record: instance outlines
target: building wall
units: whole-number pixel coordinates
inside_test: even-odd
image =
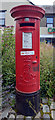
[[[8,10],[5,12],[5,24],[6,26],[15,25],[14,19],[11,17],[10,11],[13,7],[15,7],[15,6],[19,6],[19,5],[31,5],[31,3],[28,2],[28,0],[14,0],[14,1],[13,0],[6,0],[7,2],[4,2],[5,0],[2,0],[3,2],[2,2],[2,7],[1,7],[1,2],[0,2],[0,10]],[[46,27],[46,19],[47,19],[46,16],[47,13],[50,13],[50,15],[54,13],[52,13],[53,12],[53,7],[52,6],[39,6],[45,9],[45,15],[44,18],[42,18],[40,23],[40,27]],[[54,26],[55,26],[55,17],[54,17]],[[51,13],[50,12],[51,12]]]
[[[0,8],[0,10],[7,10],[5,13],[5,25],[8,26],[15,25],[14,19],[11,17],[10,11],[13,7],[21,5],[30,5],[30,3],[26,0],[8,0],[7,2],[3,2],[6,0],[3,0],[2,4],[2,7],[1,7]],[[0,3],[0,6],[1,6],[1,5]],[[10,2],[9,3],[9,1],[10,1]]]
[[[46,27],[46,22],[47,18],[45,16],[42,20],[41,18],[40,27]],[[53,18],[54,24],[53,22],[55,28],[55,19],[54,15],[49,14],[51,15],[49,16],[53,16]]]
[[[41,19],[40,23],[40,27],[46,27],[46,17],[45,17]]]
[[[5,0],[2,0],[3,2],[2,3],[0,2],[0,10],[8,10],[5,12],[6,14],[5,14],[5,24],[6,26],[11,26],[14,25],[15,26],[15,22],[14,19],[11,17],[10,11],[13,7],[15,7],[15,6],[19,6],[19,5],[31,5],[31,3],[29,3],[27,0],[6,0],[7,2],[5,2]],[[46,36],[48,37],[49,36],[51,37],[51,35],[49,35],[49,33],[48,33],[48,28],[46,27],[46,19],[48,19],[46,18],[46,15],[49,16],[53,15],[54,18],[54,27],[55,27],[55,17],[54,17],[53,12],[54,12],[55,15],[55,8],[54,11],[53,11],[53,7],[51,6],[48,7],[48,6],[39,6],[43,8],[45,8],[45,11],[46,11],[45,15],[43,19],[42,18],[40,23],[40,35],[43,35],[44,36],[45,35],[45,38]],[[2,4],[2,5],[1,4]],[[48,14],[49,13],[49,14]],[[48,15],[47,14],[48,14]],[[15,28],[14,29],[15,29]]]
[[[42,27],[46,27],[47,18],[49,17],[54,19],[54,28],[55,26],[55,6],[45,5],[47,6],[42,6],[43,9],[45,9],[45,16],[41,21],[40,26]]]
[[[55,16],[54,18],[54,28],[55,26]]]
[[[40,29],[40,33],[42,36],[44,32],[44,35],[47,35],[48,33],[48,28],[46,27],[41,27]]]

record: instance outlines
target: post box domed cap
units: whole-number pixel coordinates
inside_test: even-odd
[[[19,5],[21,6],[17,6],[11,9],[10,12],[12,17],[16,19],[14,20],[21,18],[28,17],[32,18],[36,18],[40,19],[43,18],[44,14],[45,14],[45,10],[40,7],[32,5]]]

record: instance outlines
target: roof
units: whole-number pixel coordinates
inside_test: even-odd
[[[36,5],[33,3],[29,0],[26,0],[32,5]]]
[[[7,9],[7,10],[10,10],[12,7],[19,6],[19,5],[34,5],[30,0],[1,0],[2,1],[2,7],[1,7],[1,4],[0,4],[0,10],[6,10]],[[50,6],[50,5],[43,5],[43,6],[42,5],[38,5],[39,7],[41,7],[45,9],[45,14],[55,14],[55,4],[53,6]],[[37,6],[35,5],[35,6]],[[1,3],[1,2],[0,3]]]
[[[52,6],[48,5],[42,5],[44,6],[39,6],[45,9],[45,14],[55,14],[55,5]]]
[[[33,3],[28,0],[1,0],[0,5],[0,10],[9,10],[13,7],[21,5],[33,5],[31,4]]]

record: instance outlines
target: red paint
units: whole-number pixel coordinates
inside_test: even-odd
[[[47,32],[50,34],[54,34],[55,32]]]
[[[45,12],[42,8],[36,6],[28,5],[24,5],[22,6],[18,6],[13,8],[10,12],[11,12],[11,16],[15,18],[16,22],[16,90],[17,90],[24,93],[32,93],[38,91],[40,88],[40,19],[44,16]],[[23,32],[28,33],[32,33],[32,49],[28,48],[23,48]],[[34,55],[21,55],[21,51],[28,51],[26,52],[31,51],[29,52],[34,51]],[[30,25],[28,26],[23,26],[23,28],[21,23],[30,23]],[[29,18],[29,21],[25,21],[25,18]],[[23,52],[22,54],[24,54]]]

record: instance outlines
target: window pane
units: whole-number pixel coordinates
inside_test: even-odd
[[[47,18],[47,23],[53,23],[53,18]]]
[[[5,18],[5,12],[0,12],[0,18]]]
[[[4,25],[4,20],[0,20],[0,25]]]
[[[53,27],[53,24],[47,24],[47,27]]]

